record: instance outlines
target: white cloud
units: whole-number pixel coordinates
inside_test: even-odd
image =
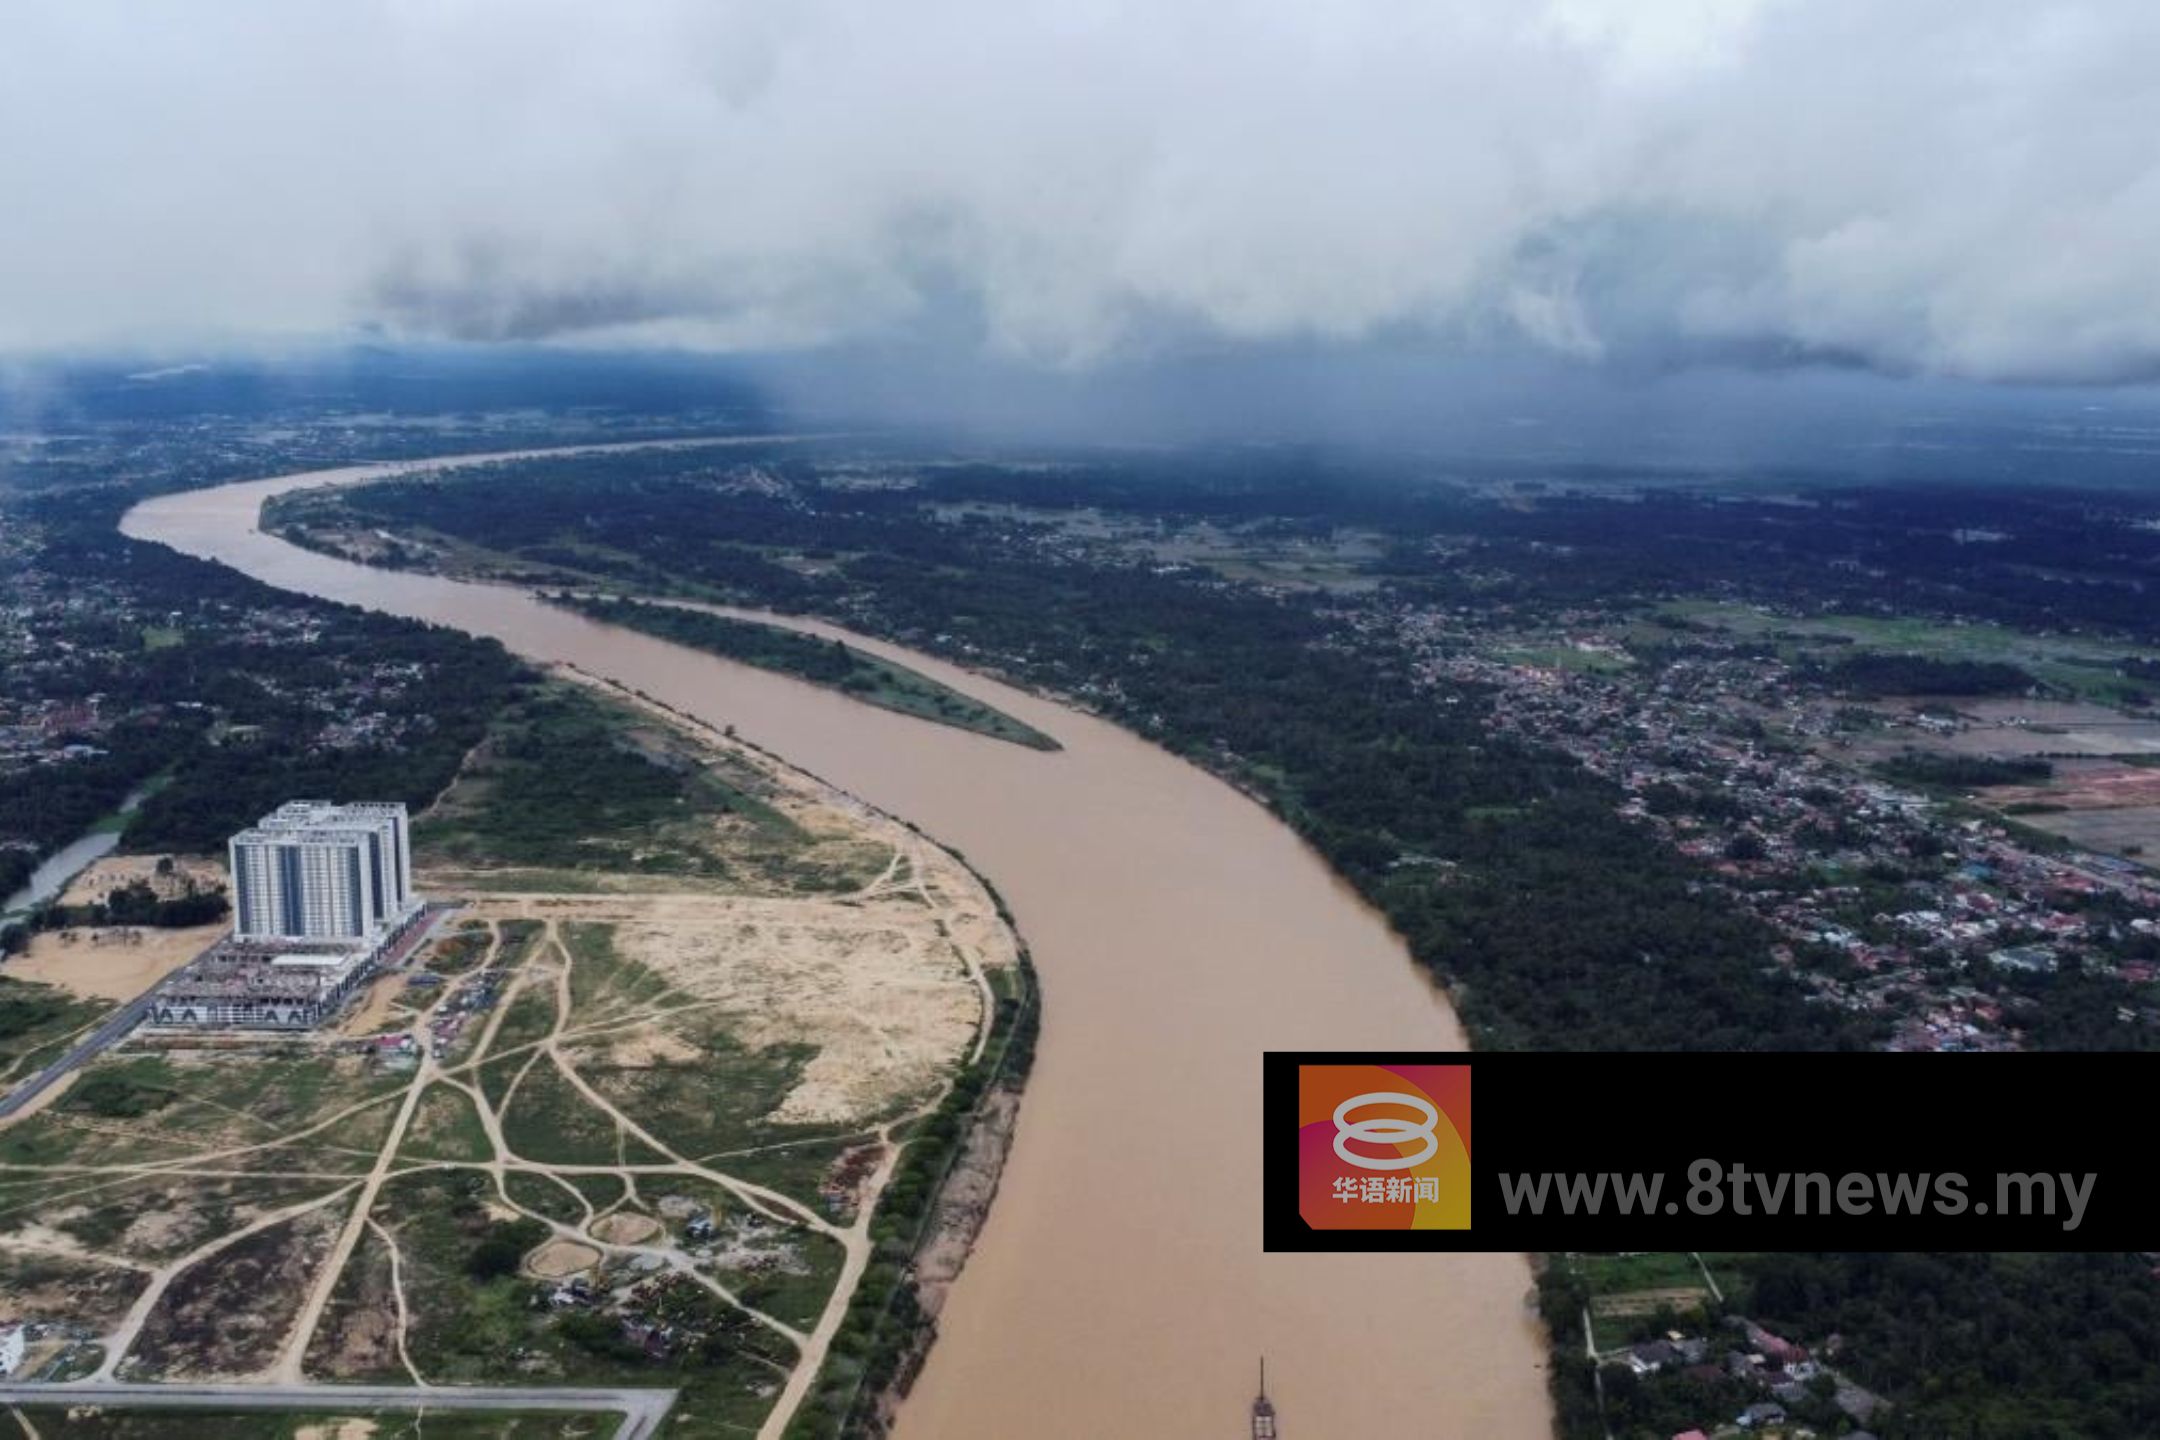
[[[992,352],[1085,363],[1180,340],[1343,340],[1426,331],[1447,340],[1513,338],[1575,354],[1823,351],[1886,366],[1997,378],[2101,378],[2160,370],[2160,290],[2148,278],[2160,231],[2160,12],[2143,0],[1136,0],[432,0],[306,6],[215,0],[163,7],[104,0],[20,0],[0,20],[1,348],[245,334],[308,335],[375,323],[414,333],[770,346],[962,332]]]

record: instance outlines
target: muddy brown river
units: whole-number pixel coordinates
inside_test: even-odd
[[[262,500],[288,489],[380,477],[415,466],[385,465],[282,477],[149,500],[124,518],[125,533],[225,563],[280,588],[491,635],[519,654],[609,677],[765,746],[961,850],[1003,891],[1037,960],[1046,1010],[1039,1051],[1005,1176],[977,1250],[953,1292],[927,1369],[901,1414],[901,1440],[1242,1436],[1261,1354],[1285,1434],[1298,1440],[1540,1440],[1551,1433],[1540,1334],[1525,1302],[1532,1280],[1523,1256],[1269,1256],[1260,1244],[1260,1053],[1269,1048],[1449,1048],[1462,1040],[1453,1012],[1380,919],[1280,822],[1230,787],[1119,728],[915,653],[852,635],[850,642],[902,661],[1055,735],[1066,748],[1046,754],[857,704],[831,692],[552,609],[514,589],[373,569],[312,554],[256,530]]]

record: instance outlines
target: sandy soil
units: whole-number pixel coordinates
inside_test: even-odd
[[[366,1418],[341,1418],[299,1426],[294,1432],[294,1440],[368,1440],[377,1433],[378,1426],[374,1420]]]
[[[609,1067],[632,1069],[691,1063],[701,1059],[701,1051],[678,1036],[656,1029],[639,1029],[626,1032],[607,1048],[606,1057]]]
[[[13,978],[56,985],[81,998],[121,1001],[137,997],[211,944],[225,931],[223,924],[168,930],[141,928],[80,928],[38,934],[24,954],[7,960],[4,972]]]
[[[1020,1096],[1008,1090],[1000,1090],[986,1104],[981,1122],[970,1134],[963,1153],[940,1196],[931,1233],[915,1260],[918,1301],[931,1316],[939,1312],[951,1287],[963,1269],[993,1201],[1017,1120]]]
[[[137,880],[148,882],[161,899],[177,898],[184,891],[182,876],[194,879],[199,889],[225,888],[227,881],[225,866],[213,858],[193,856],[113,855],[96,860],[73,879],[60,898],[60,904],[85,905],[104,901],[111,890]],[[172,858],[175,875],[159,876],[156,869],[160,859]]]
[[[982,882],[954,857],[859,801],[708,729],[695,727],[696,741],[755,769],[769,790],[762,797],[813,834],[887,854],[884,870],[856,893],[834,897],[771,897],[724,893],[487,895],[477,913],[613,923],[619,952],[663,977],[679,993],[667,1003],[703,1002],[705,1021],[721,1020],[737,1038],[754,1047],[807,1043],[818,1049],[795,1086],[766,1118],[774,1123],[851,1125],[880,1118],[935,1093],[978,1043],[983,1015],[994,1005],[983,972],[1018,964],[1017,941]],[[692,1048],[677,1028],[660,1023],[616,1029],[578,1048],[611,1068],[639,1068],[689,1060]],[[646,703],[612,690],[610,695],[680,727],[684,723]]]
[[[982,1012],[981,996],[952,943],[938,932],[936,911],[900,896],[849,902],[693,896],[581,897],[551,908],[558,919],[613,923],[617,951],[666,979],[684,1001],[710,1002],[703,1023],[718,1019],[741,1041],[756,1048],[806,1042],[819,1048],[796,1085],[767,1118],[777,1123],[852,1124],[892,1112],[895,1102],[939,1087],[973,1044]],[[597,1057],[640,1065],[664,1062],[686,1046],[663,1022],[613,1032],[590,1043]]]
[[[2035,785],[1994,787],[1985,792],[1992,803],[2005,806],[2022,803],[2043,804],[2074,810],[2114,809],[2160,804],[2160,770],[2123,764],[2081,764],[2059,766],[2053,781]]]
[[[597,1264],[602,1255],[594,1247],[556,1238],[541,1246],[527,1261],[527,1269],[538,1278],[559,1279],[578,1274]]]
[[[82,1072],[72,1071],[48,1087],[20,1109],[11,1115],[0,1119],[0,1131],[41,1112],[62,1097]]]
[[[351,1037],[367,1036],[389,1028],[388,1024],[394,1004],[403,992],[408,977],[405,971],[397,971],[383,974],[374,980],[360,1002],[352,1008],[338,1028],[339,1034]]]
[[[590,1228],[592,1234],[604,1243],[616,1245],[634,1245],[643,1243],[658,1234],[661,1228],[659,1222],[651,1217],[635,1213],[620,1212],[599,1218]]]

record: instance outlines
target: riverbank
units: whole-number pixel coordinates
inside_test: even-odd
[[[1001,889],[1026,930],[1040,975],[1045,1017],[1022,1124],[973,1254],[937,1320],[938,1340],[898,1416],[897,1434],[957,1440],[1040,1433],[1049,1414],[1058,1433],[1206,1433],[1243,1415],[1257,1353],[1285,1357],[1270,1373],[1284,1415],[1345,1435],[1418,1427],[1520,1440],[1549,1435],[1540,1335],[1523,1302],[1531,1281],[1520,1255],[1271,1257],[1258,1244],[1259,1155],[1251,1140],[1259,1053],[1269,1048],[1451,1049],[1464,1042],[1449,1007],[1378,915],[1356,898],[1297,836],[1244,795],[1132,734],[925,655],[850,634],[846,643],[904,664],[1058,738],[1065,750],[1043,753],[897,717],[806,686],[558,611],[514,591],[350,565],[301,551],[255,528],[260,502],[276,490],[363,477],[349,470],[233,486],[148,502],[128,517],[128,533],[232,564],[274,585],[490,635],[530,658],[577,664],[761,745],[964,852]]]

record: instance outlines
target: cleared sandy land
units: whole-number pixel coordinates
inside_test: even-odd
[[[2081,811],[2160,806],[2160,769],[2101,762],[2069,762],[2059,765],[2051,781],[2034,785],[1994,787],[1986,791],[1988,799],[1996,805],[2039,804]]]
[[[55,985],[81,998],[119,1001],[135,998],[210,945],[226,929],[221,923],[205,926],[168,930],[141,927],[85,928],[40,933],[25,953],[7,960],[3,972],[15,979]]]
[[[294,1430],[294,1440],[368,1440],[377,1433],[377,1422],[368,1418],[342,1418],[303,1425]]]
[[[409,977],[403,970],[382,974],[374,980],[358,1003],[352,1007],[337,1029],[339,1034],[351,1037],[370,1036],[385,1028],[395,1003],[403,992]]]
[[[937,1092],[976,1044],[984,1017],[994,1006],[984,974],[1018,962],[1017,941],[982,882],[953,856],[852,797],[711,730],[611,689],[610,698],[635,705],[756,769],[776,789],[768,800],[806,831],[884,855],[882,871],[856,891],[831,897],[777,897],[694,891],[658,894],[491,894],[479,900],[474,914],[611,924],[617,953],[662,977],[676,993],[669,1005],[696,1004],[685,1016],[722,1022],[733,1037],[754,1048],[805,1044],[817,1048],[798,1081],[766,1119],[774,1123],[852,1125],[886,1117]],[[578,1050],[615,1067],[681,1063],[698,1053],[693,1032],[663,1018],[580,1042]]]
[[[82,1073],[78,1070],[64,1075],[56,1082],[48,1086],[26,1104],[12,1114],[0,1119],[0,1132],[22,1122],[46,1109],[58,1101],[72,1086]]]
[[[528,1268],[534,1276],[545,1279],[561,1279],[583,1272],[599,1262],[601,1255],[597,1249],[571,1241],[556,1239],[543,1244],[528,1260]]]
[[[656,1236],[661,1230],[660,1223],[651,1217],[633,1213],[617,1213],[600,1218],[591,1225],[591,1231],[595,1238],[612,1245],[638,1245]]]
[[[64,905],[85,905],[104,901],[111,890],[138,881],[148,883],[161,900],[175,898],[185,892],[184,879],[192,879],[198,888],[206,890],[226,887],[227,879],[224,866],[213,858],[194,856],[116,855],[97,859],[74,878],[59,898]],[[157,868],[161,860],[172,860],[173,874],[159,875]]]

